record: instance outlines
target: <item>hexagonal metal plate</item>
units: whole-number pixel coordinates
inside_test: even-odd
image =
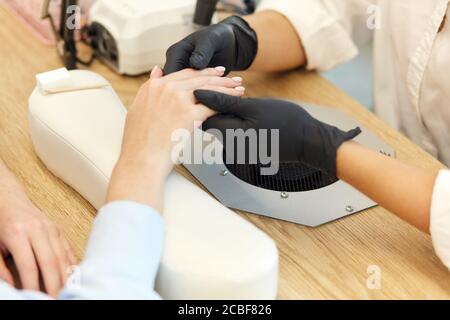
[[[313,227],[324,224],[375,206],[377,204],[343,181],[338,181],[326,187],[320,189],[302,192],[282,192],[269,190],[257,187],[246,182],[233,175],[224,164],[201,165],[195,164],[183,164],[222,204],[228,207],[260,215]],[[300,103],[311,115],[322,121],[336,126],[344,130],[350,130],[358,126],[362,128],[362,133],[354,140],[376,151],[392,157],[396,156],[395,151],[383,141],[361,125],[356,121],[345,114],[333,108]],[[214,147],[223,152],[223,146],[219,140],[212,137],[212,143],[216,144]],[[204,148],[205,146],[192,146],[194,153],[196,148]]]

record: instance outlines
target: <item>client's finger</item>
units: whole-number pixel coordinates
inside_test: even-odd
[[[173,83],[177,89],[184,90],[196,90],[207,86],[213,87],[232,88],[242,87],[242,81],[237,81],[230,78],[218,77],[214,77],[208,76],[210,77],[200,77],[192,78],[188,80],[175,82]]]
[[[31,236],[31,244],[42,275],[47,293],[55,299],[63,285],[62,279],[64,278],[61,273],[65,273],[67,271],[60,267],[58,260],[58,255],[54,252],[48,229],[42,230],[35,230]]]
[[[235,88],[229,88],[217,86],[211,86],[207,85],[199,89],[204,90],[213,91],[225,94],[231,96],[241,97],[242,96],[245,94],[245,87],[239,86]]]
[[[9,284],[9,285],[14,286],[14,280],[12,275],[8,268],[3,257],[4,256],[0,254],[0,280],[2,280]]]
[[[194,78],[209,76],[222,77],[225,73],[226,69],[223,67],[217,67],[215,68],[209,68],[201,70],[187,69],[165,76],[164,79],[166,81],[179,81],[188,80]]]
[[[244,81],[240,78],[217,77],[205,77],[203,78],[196,78],[191,80],[192,84],[190,85],[195,86],[198,82],[198,84],[202,83],[202,79],[206,85],[215,86],[225,87],[230,88],[234,88],[240,86],[242,86],[243,82]]]
[[[65,284],[66,281],[69,274],[67,273],[72,265],[69,259],[69,257],[62,242],[61,231],[57,228],[49,228],[48,235],[50,244],[53,250],[54,255],[55,255],[57,263],[59,267],[61,278],[61,284]]]
[[[9,243],[8,248],[13,258],[18,270],[21,282],[23,289],[28,290],[35,291],[39,291],[39,270],[33,252],[31,245],[26,235],[21,235],[16,237]]]
[[[150,78],[151,80],[156,79],[162,78],[164,75],[163,71],[159,66],[155,66],[152,71],[150,75]]]
[[[61,242],[64,248],[69,259],[69,264],[70,262],[71,266],[75,266],[79,264],[79,262],[72,248],[66,239],[62,234],[61,237]]]

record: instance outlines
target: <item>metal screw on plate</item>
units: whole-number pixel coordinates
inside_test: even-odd
[[[351,213],[355,211],[355,209],[351,206],[350,205],[346,207],[346,211],[349,213]]]
[[[224,170],[221,172],[221,176],[225,177],[226,176],[228,175],[229,171],[228,170]]]
[[[288,199],[289,198],[289,194],[286,192],[282,192],[281,194],[281,198],[284,199]]]

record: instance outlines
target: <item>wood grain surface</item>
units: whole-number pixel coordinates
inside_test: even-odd
[[[239,213],[264,231],[276,241],[280,256],[280,270],[279,299],[423,299],[450,299],[450,274],[434,254],[430,237],[412,228],[382,208],[378,207],[314,229],[244,213]],[[84,249],[96,211],[79,195],[49,172],[34,153],[28,129],[27,106],[29,96],[35,85],[35,74],[61,67],[61,63],[53,47],[48,47],[38,42],[23,26],[0,5],[0,155],[10,169],[17,175],[33,202],[53,220],[61,225],[79,257],[83,256]],[[249,96],[266,96],[287,98],[336,107],[354,117],[394,147],[400,160],[425,168],[436,169],[444,166],[396,131],[392,129],[345,94],[316,74],[298,70],[281,74],[239,73],[244,77]],[[99,62],[95,62],[91,69],[108,78],[126,106],[130,104],[139,86],[145,81],[146,77],[124,77],[117,75]],[[368,290],[366,283],[368,277],[367,268],[373,264],[380,267],[382,278],[380,290]],[[177,169],[190,177],[183,169]]]

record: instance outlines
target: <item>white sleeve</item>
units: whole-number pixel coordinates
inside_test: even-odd
[[[28,291],[15,289],[5,282],[0,279],[0,300],[51,300],[51,298],[47,295],[43,293],[39,292]]]
[[[304,46],[307,58],[307,69],[310,70],[316,69],[320,71],[325,71],[350,60],[359,53],[358,46],[365,44],[373,37],[373,31],[369,28],[367,23],[371,17],[372,7],[378,0],[267,0],[263,0],[257,11],[270,10],[274,10],[286,16],[296,30]]]
[[[436,181],[433,193],[432,200],[430,226],[430,231],[432,238],[434,247],[437,254],[446,267],[450,269],[450,171],[444,170],[439,173]]]
[[[161,299],[154,289],[155,281],[162,253],[165,232],[163,219],[156,211],[149,207],[137,203],[125,201],[119,201],[108,204],[100,210],[94,224],[86,251],[85,258],[81,265],[70,278],[65,288],[60,295],[60,299]]]

